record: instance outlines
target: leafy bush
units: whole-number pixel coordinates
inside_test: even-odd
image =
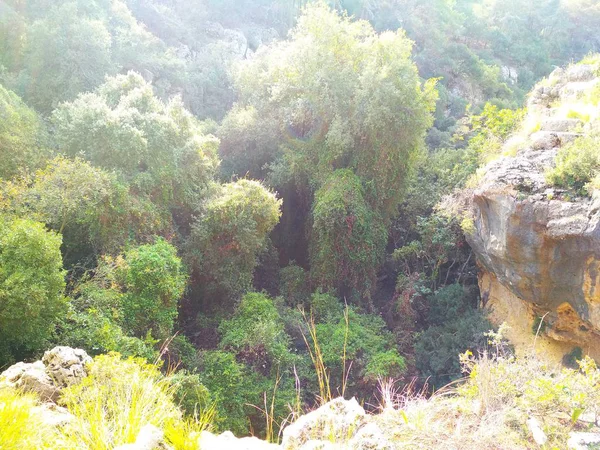
[[[175,248],[163,239],[159,238],[154,244],[143,245],[127,251],[124,256],[123,277],[125,292],[123,300],[123,321],[126,328],[135,336],[143,336],[151,331],[155,337],[165,338],[172,332],[177,312],[178,302],[183,294],[186,285],[187,277]]]
[[[70,311],[60,324],[60,331],[57,337],[57,344],[85,349],[91,355],[97,355],[110,352],[117,352],[126,357],[140,357],[149,362],[157,361],[158,353],[154,348],[157,341],[150,336],[146,336],[142,339],[126,335],[122,329],[115,321],[110,319],[94,308],[83,312]]]
[[[392,334],[386,329],[384,321],[378,316],[358,313],[351,307],[335,321],[316,324],[316,336],[322,351],[324,365],[330,370],[330,382],[332,388],[338,388],[343,385],[344,369],[351,370],[352,375],[349,379],[349,391],[354,395],[370,396],[375,388],[377,377],[391,377],[397,379],[402,376],[406,368],[405,359],[396,351]]]
[[[55,233],[47,231],[43,224],[24,219],[4,220],[0,216],[0,366],[16,358],[21,359],[41,349],[45,342],[52,334],[60,316],[64,313],[66,304],[64,294],[65,283],[60,251],[61,237]]]
[[[210,287],[214,290],[222,290],[231,299],[251,288],[253,271],[257,264],[257,256],[265,247],[268,235],[279,221],[281,201],[258,181],[243,179],[217,188],[215,194],[205,203],[202,214],[193,226],[188,246],[190,257],[192,264]]]
[[[202,135],[198,123],[177,98],[165,104],[154,95],[152,85],[136,73],[130,72],[125,75],[110,77],[92,93],[81,94],[74,101],[65,103],[54,111],[53,116],[59,148],[68,155],[82,157],[97,166],[118,171],[124,178],[137,186],[140,193],[151,197],[159,203],[173,207],[193,208],[200,199],[199,195],[213,178],[217,165],[216,147],[218,143],[215,138]]]
[[[222,351],[207,351],[202,354],[202,369],[200,373],[202,382],[208,389],[216,403],[217,413],[217,428],[224,430],[229,430],[236,434],[245,434],[249,428],[249,420],[245,405],[252,396],[252,390],[256,388],[249,385],[248,375],[243,365],[237,362],[234,354]]]
[[[416,365],[422,375],[428,378],[428,384],[437,389],[462,376],[460,363],[458,355],[470,349],[474,350],[485,347],[487,340],[483,334],[493,328],[482,312],[475,310],[467,310],[457,318],[428,328],[417,335],[414,343]]]
[[[285,365],[289,363],[290,356],[288,348],[289,339],[284,330],[283,322],[272,300],[261,293],[248,293],[242,299],[232,319],[221,322],[219,330],[222,336],[219,346],[223,349],[231,351],[249,366],[261,373],[268,375],[280,365]]]
[[[181,370],[176,372],[169,377],[169,382],[175,387],[174,396],[175,401],[178,406],[187,416],[192,417],[198,416],[203,414],[203,412],[210,411],[214,406],[211,396],[207,388],[202,384],[200,376],[196,373],[191,373],[185,370]]]
[[[176,385],[162,375],[157,367],[136,359],[122,360],[117,353],[97,356],[88,367],[88,375],[80,384],[72,386],[63,391],[61,402],[75,417],[63,431],[67,448],[105,450],[116,446],[135,442],[139,432],[144,425],[151,424],[165,431],[166,440],[176,444],[176,450],[190,448],[198,438],[199,432],[209,424],[203,421],[207,419],[206,415],[200,417],[200,421],[185,421],[182,417],[182,413],[175,403]]]
[[[302,267],[292,263],[280,270],[280,294],[285,300],[288,305],[292,307],[303,304],[310,297],[310,289],[308,275]]]
[[[596,186],[590,186],[590,184],[600,172],[600,136],[596,133],[581,137],[561,148],[558,153],[555,160],[555,167],[547,172],[546,176],[549,183],[566,188],[572,189],[582,195],[591,195],[591,190]]]
[[[464,287],[458,284],[453,284],[440,289],[433,295],[428,296],[429,311],[428,312],[427,323],[430,325],[441,325],[459,319],[472,310],[477,309],[477,296],[472,292],[467,291]]]

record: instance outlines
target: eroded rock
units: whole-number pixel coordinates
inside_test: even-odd
[[[248,437],[238,438],[228,431],[218,435],[212,433],[207,431],[203,431],[199,439],[199,445],[202,450],[219,450],[223,449],[240,450],[275,450],[280,448],[278,445],[266,442],[255,437]]]
[[[70,347],[58,346],[44,353],[42,360],[46,367],[46,371],[57,387],[62,388],[78,383],[87,375],[85,365],[93,360],[81,349],[74,349]]]
[[[338,443],[345,443],[351,440],[357,433],[360,428],[366,424],[367,416],[364,410],[354,398],[347,400],[340,397],[301,417],[291,425],[284,429],[282,444],[283,449],[296,449],[300,448],[309,441],[320,440],[332,441]]]
[[[171,450],[171,447],[164,442],[164,432],[151,424],[146,424],[140,431],[136,439],[136,442],[132,444],[127,444],[116,447],[115,450]]]
[[[529,337],[535,317],[544,317],[544,334],[554,340],[568,344],[571,348],[578,346],[591,356],[600,357],[600,198],[582,198],[547,185],[545,172],[554,165],[555,157],[561,147],[581,136],[581,120],[567,118],[565,108],[555,107],[574,93],[585,92],[600,81],[595,66],[576,65],[565,70],[555,71],[547,80],[536,87],[530,97],[529,114],[542,119],[541,131],[533,133],[517,151],[515,157],[503,157],[487,166],[478,187],[470,196],[474,231],[467,236],[481,269],[480,286],[484,303],[493,296],[492,307],[507,311],[514,310],[515,300],[526,304]],[[496,313],[495,321],[503,321]]]
[[[32,392],[38,394],[42,401],[54,401],[58,398],[59,390],[53,383],[53,381],[46,372],[46,368],[42,361],[38,361],[33,363],[28,363],[20,362],[11,366],[0,375],[0,387],[5,386],[19,389],[25,392]]]

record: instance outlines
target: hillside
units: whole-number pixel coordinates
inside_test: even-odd
[[[598,238],[600,43],[600,8],[596,0],[31,0],[0,0],[0,448],[128,449],[251,446],[295,448],[539,448],[565,448],[572,439],[595,439],[595,403],[600,319],[598,308]],[[334,424],[322,430],[321,414]]]

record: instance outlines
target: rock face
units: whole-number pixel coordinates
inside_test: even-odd
[[[471,200],[474,227],[467,238],[476,255],[481,270],[480,283],[483,302],[492,309],[514,310],[518,302],[525,305],[520,308],[528,317],[530,341],[533,336],[531,329],[536,317],[544,317],[546,337],[564,343],[562,350],[578,346],[593,357],[600,357],[600,195],[596,194],[590,198],[576,198],[548,185],[545,179],[545,171],[553,165],[559,147],[590,131],[589,124],[585,125],[579,120],[565,117],[565,110],[555,106],[563,102],[576,101],[600,80],[596,75],[598,67],[578,65],[565,70],[557,69],[544,84],[536,87],[529,100],[528,115],[540,121],[539,131],[530,135],[514,157],[503,157],[488,165],[478,187],[473,193]],[[503,317],[491,315],[499,322]]]

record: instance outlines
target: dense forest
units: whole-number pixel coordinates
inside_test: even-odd
[[[480,167],[499,154],[502,143],[523,120],[527,92],[555,69],[600,50],[600,4],[592,0],[337,0],[0,0],[0,370],[20,360],[34,360],[55,344],[81,348],[93,356],[113,352],[156,363],[179,379],[177,396],[190,417],[201,408],[215,408],[215,427],[241,435],[274,433],[263,416],[267,408],[278,425],[298,409],[339,394],[372,402],[381,377],[432,391],[462,376],[458,354],[486,346],[491,325],[481,309],[475,259],[462,231],[471,224],[439,205],[448,194],[470,185]]]

